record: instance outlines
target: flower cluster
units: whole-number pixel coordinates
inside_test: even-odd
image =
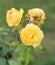
[[[36,8],[28,10],[28,11],[25,18],[24,18],[24,22],[22,25],[21,20],[23,16],[23,14],[24,12],[22,8],[19,10],[18,10],[14,8],[12,8],[12,9],[7,11],[6,19],[7,19],[8,26],[12,26],[10,27],[15,26],[19,26],[20,23],[23,27],[20,31],[19,34],[20,32],[20,37],[23,44],[27,46],[31,46],[36,47],[39,45],[42,40],[44,36],[43,32],[40,28],[39,26],[43,24],[45,19],[45,14],[43,10],[38,8]],[[28,23],[24,26],[23,25],[26,21],[25,20],[28,19]]]

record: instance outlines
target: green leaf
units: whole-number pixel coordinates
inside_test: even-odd
[[[22,64],[23,58],[21,57],[18,57],[11,59],[8,61],[9,65],[24,65]]]
[[[27,46],[24,46],[21,42],[18,46],[17,48],[16,46],[15,53],[19,52],[20,53],[24,51],[26,47]]]
[[[23,65],[23,63],[21,63],[25,60],[21,57],[17,57],[17,61],[19,65]]]
[[[2,53],[3,56],[6,55],[9,50],[9,48],[5,46],[3,46]]]
[[[32,55],[31,50],[30,52],[30,48],[27,48],[25,52],[23,53],[25,53],[24,56],[24,60],[26,65],[28,65],[31,59]]]
[[[6,65],[6,60],[4,58],[0,58],[0,65]]]
[[[9,65],[19,65],[17,61],[13,59],[12,59],[8,61]]]

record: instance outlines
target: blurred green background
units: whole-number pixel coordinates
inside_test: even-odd
[[[13,7],[19,9],[19,8],[23,8],[26,13],[28,9],[33,8],[40,8],[44,10],[46,14],[46,18],[45,23],[46,24],[42,25],[42,28],[44,32],[45,36],[43,40],[43,42],[42,42],[45,47],[46,49],[47,47],[47,53],[41,52],[36,51],[39,52],[34,54],[34,56],[33,54],[34,58],[32,65],[55,65],[55,0],[0,0],[0,27],[5,27],[3,26],[8,27],[6,21],[6,14],[7,10],[12,8]]]

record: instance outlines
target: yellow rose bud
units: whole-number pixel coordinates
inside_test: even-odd
[[[36,8],[28,10],[28,17],[32,18],[32,19],[34,22],[35,23],[38,25],[40,25],[44,23],[45,15],[44,11],[43,10],[38,8]]]
[[[31,23],[32,24],[27,24],[25,28],[22,29],[20,35],[22,43],[23,43],[28,46],[31,46],[32,44],[33,47],[37,47],[40,43],[44,36],[42,31],[41,30],[38,26]]]
[[[11,26],[18,26],[18,25],[20,22],[23,15],[23,9],[20,9],[19,11],[14,8],[12,8],[12,9],[7,11],[6,17],[8,25]]]

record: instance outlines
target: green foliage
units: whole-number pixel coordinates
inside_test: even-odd
[[[5,58],[1,58],[0,56],[0,65],[6,65],[6,61]]]
[[[16,55],[18,52],[18,56],[22,58],[24,63],[26,64],[24,65],[29,64],[29,60],[30,61],[32,56],[31,49],[31,48],[26,46],[22,44],[20,44],[15,50]]]

